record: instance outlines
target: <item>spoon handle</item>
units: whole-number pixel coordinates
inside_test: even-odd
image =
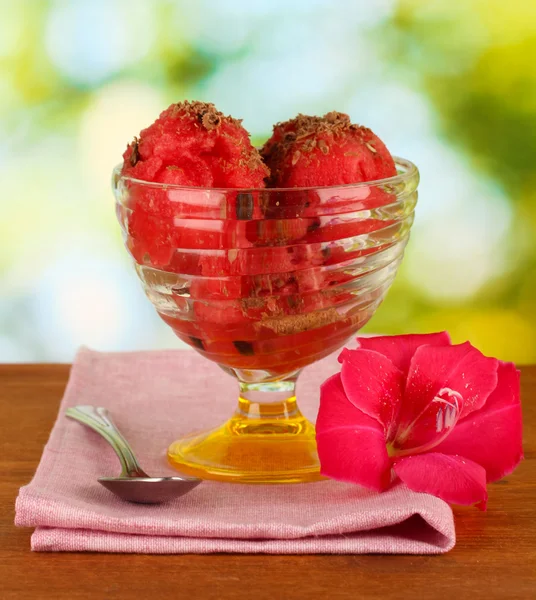
[[[139,464],[130,446],[113,422],[107,410],[103,407],[96,407],[89,405],[80,405],[74,407],[68,408],[64,414],[69,417],[78,421],[92,429],[101,435],[112,447],[120,460],[122,468],[121,477],[148,477]]]

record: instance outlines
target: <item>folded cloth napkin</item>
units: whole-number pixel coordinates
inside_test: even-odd
[[[186,496],[166,504],[153,506],[131,504],[120,500],[97,482],[98,476],[115,476],[120,470],[117,458],[103,438],[80,423],[64,417],[65,408],[79,404],[105,405],[133,447],[143,467],[152,475],[176,475],[165,460],[166,445],[190,430],[217,426],[232,414],[237,394],[237,383],[216,366],[192,351],[174,351],[125,353],[98,353],[83,348],[77,355],[57,419],[32,482],[21,489],[16,504],[16,526],[35,527],[31,548],[36,551],[88,551],[141,553],[205,553],[220,552],[288,554],[311,553],[396,553],[429,554],[446,552],[455,545],[455,532],[451,508],[436,497],[410,491],[402,483],[381,494],[357,486],[328,480],[314,483],[285,485],[245,485],[205,481]],[[340,368],[333,356],[304,370],[297,389],[304,414],[315,419],[320,383]]]

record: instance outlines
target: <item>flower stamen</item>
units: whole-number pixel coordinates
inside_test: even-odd
[[[445,431],[450,431],[454,426],[460,413],[460,405],[463,404],[463,399],[460,393],[448,388],[442,388],[434,398],[431,403],[441,403],[445,405],[444,408],[439,409],[436,416],[436,432],[441,433]],[[441,396],[447,394],[447,399]]]
[[[460,393],[450,388],[441,388],[426,409],[406,428],[402,431],[397,432],[393,445],[395,449],[394,454],[400,457],[405,455],[428,452],[443,441],[453,429],[457,422],[463,407],[463,398]],[[437,411],[435,418],[435,431],[437,435],[425,443],[409,448],[402,448],[412,434],[412,430],[433,404],[438,404],[442,405]]]

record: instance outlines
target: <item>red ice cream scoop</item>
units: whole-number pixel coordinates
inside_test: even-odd
[[[308,226],[305,240],[311,244],[347,239],[349,246],[357,242],[357,238],[384,227],[386,223],[367,217],[365,212],[393,203],[393,196],[372,183],[397,175],[394,160],[383,142],[368,128],[352,123],[348,114],[332,111],[321,117],[300,114],[295,118],[276,124],[272,135],[262,148],[261,153],[271,173],[268,185],[274,188],[311,188],[308,193],[309,213],[317,220]],[[283,192],[278,198],[278,207],[268,206],[267,214],[280,211],[280,207],[284,206],[287,213],[298,213],[301,207],[293,205],[298,197],[295,193]],[[333,248],[325,259],[326,264],[342,260],[347,252],[342,246]],[[350,184],[364,184],[368,182],[372,184],[345,190],[339,186]],[[311,245],[309,255],[316,256],[320,260],[320,248]],[[331,205],[338,214],[327,216],[331,211]],[[340,202],[343,195],[347,195],[347,202]],[[333,187],[322,191],[316,188]]]
[[[392,190],[371,182],[397,174],[393,159],[381,141],[368,129],[351,124],[348,116],[334,112],[322,117],[299,117],[276,126],[272,137],[263,148],[264,163],[239,120],[224,116],[211,103],[183,102],[169,107],[127,147],[117,183],[118,215],[127,235],[127,245],[138,265],[138,271],[157,310],[179,337],[209,358],[230,368],[265,371],[274,375],[294,371],[329,353],[370,318],[390,279],[390,270],[381,268],[396,259],[403,246],[402,216],[388,205],[398,205]]]
[[[201,222],[189,220],[193,204],[187,202],[187,194],[181,194],[178,200],[168,186],[181,186],[199,189],[232,188],[263,188],[268,171],[257,149],[252,146],[248,133],[239,120],[226,116],[209,103],[184,101],[170,106],[128,146],[123,155],[122,175],[145,181],[165,185],[158,187],[138,187],[132,189],[131,207],[133,211],[129,218],[130,250],[139,264],[150,262],[155,267],[176,270],[196,267],[195,259],[188,261],[193,264],[173,266],[177,248],[194,248],[219,246],[221,233]],[[259,212],[258,203],[254,206],[248,196],[238,192],[228,196],[228,213],[238,219],[250,217]]]
[[[124,161],[122,173],[141,180],[187,186],[214,188],[264,188],[264,179],[269,173],[257,150],[251,144],[248,133],[239,120],[223,114],[210,103],[184,101],[170,106],[162,112],[156,121],[141,132],[127,148],[123,155]]]
[[[396,175],[396,170],[393,158],[381,140],[368,128],[351,123],[348,115],[333,111],[321,117],[309,116],[300,114],[295,118],[275,125],[272,136],[262,148],[261,153],[271,172],[270,187],[306,187],[329,186],[374,181]]]

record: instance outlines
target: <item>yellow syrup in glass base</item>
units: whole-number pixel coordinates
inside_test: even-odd
[[[316,449],[315,430],[313,424],[300,413],[294,395],[280,401],[264,403],[240,397],[238,407],[233,417],[217,429],[185,437],[174,442],[168,449],[168,459],[173,466],[183,473],[201,478],[229,482],[267,484],[311,482],[323,479],[319,471],[319,463]]]

